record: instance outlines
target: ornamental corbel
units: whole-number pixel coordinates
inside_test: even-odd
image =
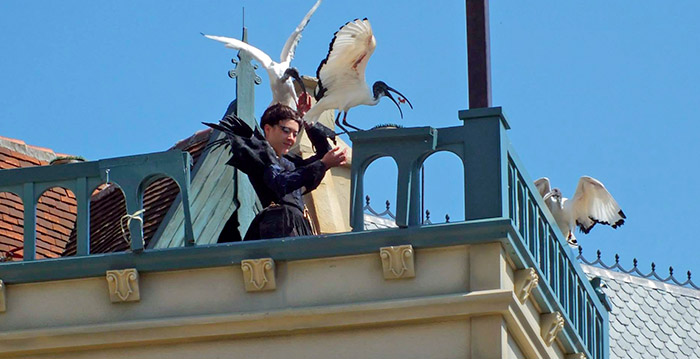
[[[564,318],[558,311],[553,313],[542,314],[540,318],[541,330],[541,335],[544,341],[547,345],[551,345],[554,341],[563,328],[565,323]]]
[[[106,272],[106,278],[108,286],[110,299],[112,303],[116,303],[138,301],[140,300],[139,277],[137,270],[134,267],[129,269],[117,270],[110,270]]]
[[[276,288],[275,273],[275,265],[272,258],[263,258],[259,259],[250,259],[242,260],[241,264],[246,292],[253,292],[273,290]]]
[[[532,290],[538,285],[539,278],[535,269],[533,268],[526,268],[515,272],[514,277],[515,291],[516,295],[520,302],[524,304],[530,295]]]
[[[400,246],[392,246],[380,248],[380,257],[382,262],[384,279],[392,279],[415,278],[414,261],[414,251],[412,245],[402,245]]]

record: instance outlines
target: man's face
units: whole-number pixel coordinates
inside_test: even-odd
[[[299,130],[299,126],[297,122],[291,119],[281,121],[277,124],[273,126],[267,125],[264,126],[265,137],[279,157],[288,153],[290,148],[295,144]]]

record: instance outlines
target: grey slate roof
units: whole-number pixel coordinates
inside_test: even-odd
[[[397,226],[394,220],[390,218],[380,217],[372,214],[364,213],[364,219],[365,229],[368,230],[385,229],[392,228],[396,228]]]
[[[669,359],[675,358],[700,359],[700,290],[670,284],[582,264],[584,271],[591,277],[601,277],[607,288],[603,288],[613,307],[610,316],[610,359],[664,358]]]

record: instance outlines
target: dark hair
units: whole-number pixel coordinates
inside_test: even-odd
[[[272,126],[273,126],[284,120],[293,120],[298,123],[300,129],[302,125],[301,119],[297,111],[283,104],[277,103],[267,108],[261,118],[260,123],[262,130],[266,124]]]

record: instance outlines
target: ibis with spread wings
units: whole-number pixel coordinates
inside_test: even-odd
[[[407,102],[412,109],[411,103],[400,93],[381,80],[374,83],[371,90],[365,80],[365,70],[368,62],[377,44],[369,21],[365,19],[357,19],[347,23],[338,30],[330,44],[327,56],[320,64],[317,70],[317,77],[319,82],[315,96],[317,101],[306,114],[305,119],[310,122],[315,122],[324,111],[334,109],[339,111],[335,121],[336,125],[344,131],[348,132],[340,123],[340,116],[343,115],[342,124],[356,130],[360,129],[347,123],[347,112],[352,108],[359,105],[377,105],[382,97],[389,97],[399,109],[402,118],[403,116],[399,103]],[[398,101],[392,96],[391,91],[399,96]]]
[[[626,217],[619,205],[601,182],[589,176],[582,176],[579,181],[573,199],[564,198],[559,188],[551,189],[549,179],[545,177],[538,179],[535,184],[545,203],[550,210],[562,232],[567,236],[567,241],[573,245],[577,244],[576,239],[573,233],[576,226],[586,235],[598,223],[611,226],[616,228],[622,225]]]
[[[257,48],[240,40],[227,37],[202,34],[204,37],[224,43],[226,47],[233,49],[247,52],[265,69],[269,76],[273,99],[271,104],[280,103],[288,106],[297,109],[297,94],[291,79],[294,79],[306,93],[305,87],[297,69],[289,66],[294,56],[296,48],[301,38],[301,33],[307,25],[311,17],[323,0],[317,0],[313,7],[307,13],[300,23],[288,38],[282,50],[280,57],[280,62],[273,61],[269,55]]]

